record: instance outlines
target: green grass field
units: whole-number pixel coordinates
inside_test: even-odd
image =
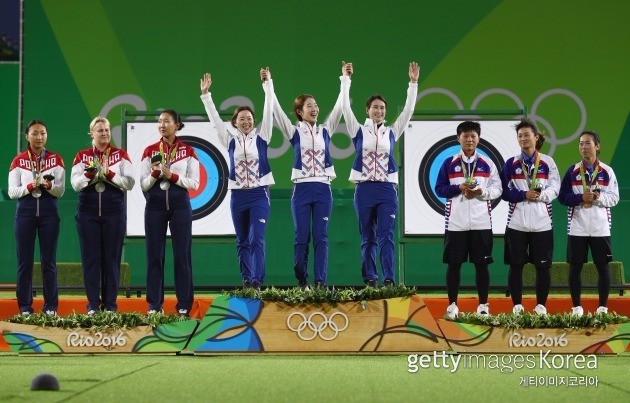
[[[581,402],[599,401],[614,402],[627,402],[630,397],[630,381],[627,374],[630,367],[630,355],[598,357],[598,369],[522,369],[506,375],[495,369],[480,369],[460,368],[455,374],[444,368],[420,369],[416,374],[408,373],[407,355],[378,356],[368,355],[346,356],[341,355],[329,356],[260,355],[234,356],[93,355],[28,356],[11,354],[0,354],[0,402],[25,401],[50,402],[68,401],[115,402],[211,401],[226,402],[320,402],[324,401],[347,402],[447,401],[476,402],[567,401],[577,399]],[[598,376],[599,386],[518,386],[522,376]],[[56,376],[61,386],[61,391],[30,391],[30,380],[39,372],[50,372]]]

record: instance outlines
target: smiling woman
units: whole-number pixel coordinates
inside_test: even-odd
[[[350,135],[355,145],[356,153],[349,180],[356,183],[354,202],[361,235],[362,274],[365,284],[372,287],[377,286],[378,274],[376,263],[377,243],[380,248],[380,258],[382,270],[383,285],[395,285],[394,260],[394,231],[398,206],[398,170],[394,155],[395,142],[401,137],[413,113],[416,101],[420,68],[416,62],[410,62],[408,72],[410,80],[404,109],[392,126],[385,125],[386,101],[381,95],[375,94],[368,98],[366,106],[368,117],[363,125],[359,124],[350,107],[349,84],[343,87],[343,115]]]
[[[243,286],[258,288],[264,282],[265,272],[265,233],[270,211],[270,203],[269,186],[275,184],[268,160],[267,152],[272,133],[273,115],[272,101],[273,85],[269,68],[259,70],[265,93],[265,102],[261,126],[255,130],[254,111],[248,106],[240,106],[234,111],[231,121],[232,131],[220,117],[209,91],[212,83],[211,75],[207,72],[200,81],[201,99],[211,122],[216,126],[220,141],[228,151],[230,169],[228,186],[231,191],[231,214],[236,234],[238,258]]]
[[[314,287],[325,286],[328,266],[328,228],[332,207],[331,181],[336,177],[330,150],[332,136],[335,132],[341,118],[342,90],[330,114],[321,125],[317,125],[319,108],[314,97],[309,94],[301,94],[294,100],[293,109],[298,122],[294,125],[283,111],[274,93],[274,115],[285,138],[289,140],[293,147],[293,164],[291,178],[294,183],[291,201],[291,208],[295,229],[294,256],[294,272],[299,285],[305,290],[308,286],[308,251],[311,234],[311,222],[313,230],[314,266]],[[349,77],[352,73],[352,65],[344,62],[342,68],[341,85],[349,82]]]

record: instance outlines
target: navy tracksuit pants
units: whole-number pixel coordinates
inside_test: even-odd
[[[235,228],[238,259],[243,283],[247,282],[253,285],[259,285],[264,282],[265,272],[265,231],[270,212],[269,186],[263,186],[250,189],[231,189],[231,200],[230,205],[233,223]]]
[[[359,231],[361,236],[362,274],[364,282],[378,280],[378,272],[376,266],[376,260],[377,244],[380,251],[380,259],[383,276],[383,280],[387,279],[394,281],[395,277],[394,266],[395,259],[394,232],[398,207],[398,198],[396,184],[387,182],[367,182],[357,183],[354,198],[354,204],[359,223]]]
[[[102,216],[78,212],[76,216],[77,229],[79,237],[84,281],[87,298],[87,311],[103,309],[110,311],[118,310],[116,302],[119,284],[120,267],[123,243],[126,229],[126,214]]]
[[[328,222],[332,209],[332,195],[329,183],[313,182],[295,183],[291,203],[291,208],[293,216],[295,232],[294,255],[294,269],[296,278],[300,284],[306,284],[308,277],[308,267],[309,245],[311,233],[311,219],[313,224],[314,273],[314,282],[326,283],[328,260]]]
[[[57,311],[58,303],[58,292],[57,279],[56,256],[60,225],[60,219],[58,215],[33,216],[27,216],[15,215],[14,230],[17,248],[18,271],[17,275],[16,294],[20,312],[33,312],[32,304],[33,300],[32,293],[32,275],[34,259],[35,237],[39,238],[41,264],[43,283],[43,294],[44,300],[43,311]]]
[[[149,305],[149,310],[161,311],[164,300],[164,270],[167,225],[170,228],[174,261],[174,282],[177,301],[176,310],[184,309],[190,311],[194,297],[192,269],[192,210],[189,204],[188,209],[166,210],[145,210],[146,257],[147,261],[147,301]]]

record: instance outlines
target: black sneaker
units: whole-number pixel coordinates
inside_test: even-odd
[[[242,283],[243,283],[243,287],[244,289],[251,288],[251,284],[249,280],[248,279],[244,279]]]
[[[310,289],[308,282],[299,282],[298,285],[303,291],[309,291]]]
[[[185,309],[179,309],[178,311],[178,315],[184,317],[189,317],[189,311]]]
[[[256,290],[260,290],[261,286],[261,283],[257,281],[256,282],[255,280],[251,282],[251,287],[255,289]]]
[[[371,287],[376,288],[377,286],[377,281],[376,279],[372,279],[372,280],[365,281],[366,288],[367,287]]]
[[[395,282],[393,280],[389,279],[385,279],[383,283],[383,287],[391,287],[395,285]]]
[[[323,281],[315,281],[314,284],[314,288],[316,289],[325,288],[325,285]]]

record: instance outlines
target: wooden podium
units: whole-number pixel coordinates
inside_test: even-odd
[[[211,353],[368,353],[420,352],[449,349],[440,330],[420,297],[415,295],[409,298],[398,298],[360,302],[345,302],[333,306],[325,303],[321,306],[307,305],[290,306],[284,303],[229,297],[216,297],[200,324],[188,347],[197,354]]]

